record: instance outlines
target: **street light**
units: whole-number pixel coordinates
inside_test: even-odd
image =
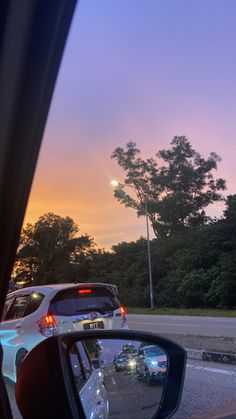
[[[116,188],[118,188],[119,186],[123,186],[125,185],[121,185],[117,180],[113,179],[111,182],[111,185]]]
[[[150,298],[150,306],[152,310],[154,307],[154,302],[153,287],[152,274],[151,255],[150,243],[149,228],[149,223],[147,207],[147,202],[145,198],[144,200],[145,212],[146,222],[147,242],[148,263],[149,282]],[[114,178],[111,182],[111,185],[115,188],[119,188],[119,186],[123,187],[127,187],[131,185],[126,184],[122,184],[116,180]]]

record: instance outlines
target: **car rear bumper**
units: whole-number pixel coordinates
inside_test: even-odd
[[[166,373],[160,372],[155,372],[157,373],[152,373],[150,377],[152,381],[160,382],[164,382],[164,381],[166,377]]]

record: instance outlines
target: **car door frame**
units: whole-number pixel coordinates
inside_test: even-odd
[[[3,0],[1,5],[0,28],[0,112],[1,116],[0,133],[0,231],[1,235],[0,248],[0,318],[2,312],[13,267],[21,230],[35,170],[43,134],[55,84],[73,14],[77,0],[58,0],[54,2],[37,0],[20,2],[16,0]],[[0,417],[4,419],[12,419],[12,414],[2,374],[0,372]],[[3,353],[0,345],[0,365],[2,362]]]

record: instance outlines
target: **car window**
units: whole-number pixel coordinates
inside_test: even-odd
[[[86,351],[82,343],[80,342],[79,341],[76,345],[79,352],[82,365],[84,374],[86,379],[88,378],[91,373],[92,369],[92,364],[91,366],[90,360]]]
[[[145,356],[151,357],[153,356],[157,356],[164,355],[164,352],[159,348],[155,346],[152,346],[144,349]]]
[[[70,353],[69,353],[72,371],[73,371],[73,374],[78,391],[84,383],[85,382],[85,378],[83,372],[81,362],[79,355],[79,353],[75,344],[71,347]]]
[[[13,302],[15,298],[16,297],[9,297],[11,298],[7,298],[4,306],[2,317],[2,321],[7,319],[8,313],[9,313]]]
[[[24,317],[26,309],[29,299],[29,295],[24,295],[16,297],[14,304],[11,310],[10,309],[10,313],[9,317],[6,318],[9,319],[16,319]]]
[[[118,355],[117,360],[123,361],[127,359],[127,355],[123,354],[122,355]]]
[[[36,311],[40,306],[44,298],[44,295],[41,293],[37,292],[33,291],[35,292],[32,292],[28,300],[28,302],[24,315],[25,316],[29,315]]]
[[[97,311],[102,313],[113,310],[119,308],[119,303],[116,297],[112,292],[105,288],[93,288],[88,290],[91,292],[85,293],[80,293],[81,290],[79,289],[71,289],[60,291],[56,295],[52,300],[50,304],[49,310],[52,314],[57,315],[69,316],[79,314],[84,312]]]
[[[82,343],[78,342],[71,347],[69,355],[70,357],[71,366],[73,373],[76,385],[78,390],[82,389],[81,388],[89,377],[91,373],[93,368],[87,353]]]

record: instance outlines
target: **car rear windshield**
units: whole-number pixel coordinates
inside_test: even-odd
[[[120,307],[119,302],[115,295],[107,288],[90,288],[85,290],[85,292],[80,288],[73,288],[60,291],[54,297],[51,301],[49,308],[50,313],[55,315],[70,316],[76,315],[82,313],[88,313],[92,311],[97,311],[103,314],[104,313],[115,310]]]
[[[151,356],[156,356],[165,355],[165,352],[160,348],[156,346],[150,346],[152,347],[145,348],[145,355],[148,356],[153,357]]]
[[[123,361],[127,360],[128,356],[124,354],[117,356],[117,361]]]

